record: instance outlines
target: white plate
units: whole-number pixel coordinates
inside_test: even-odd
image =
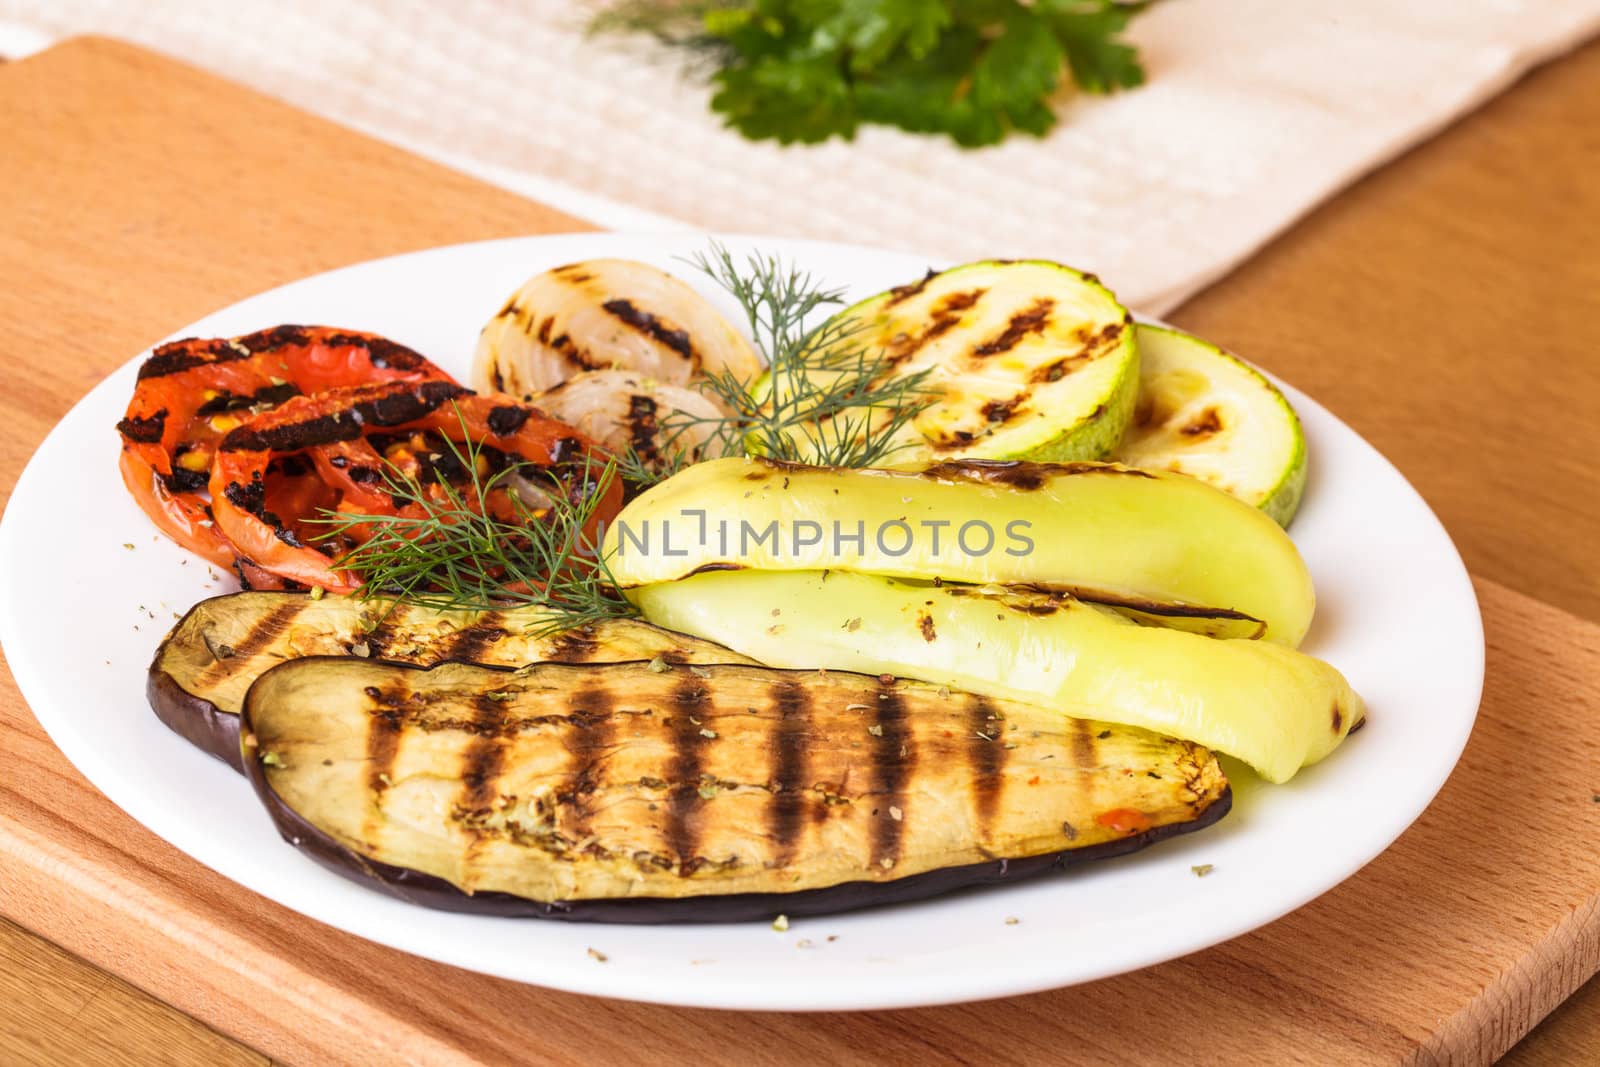
[[[157,535],[119,482],[115,423],[124,410],[142,354],[95,388],[48,437],[22,475],[0,527],[0,637],[17,682],[43,726],[75,766],[113,801],[167,841],[247,888],[332,926],[411,953],[497,976],[585,993],[690,1006],[793,1010],[903,1007],[1017,994],[1104,977],[1190,953],[1265,924],[1337,885],[1382,851],[1421,813],[1450,773],[1471,730],[1482,684],[1483,642],[1475,596],[1457,552],[1429,508],[1384,458],[1309,397],[1287,390],[1306,425],[1312,478],[1292,532],[1316,579],[1321,603],[1305,649],[1336,664],[1370,703],[1370,723],[1327,760],[1284,786],[1264,786],[1231,763],[1237,799],[1232,813],[1212,829],[1065,874],[911,905],[800,921],[780,935],[762,922],[709,926],[625,927],[464,916],[412,907],[329,873],[281,842],[247,785],[223,764],[191,747],[157,721],[144,702],[145,665],[176,614],[233,583],[208,579],[206,564]],[[186,327],[173,336],[239,334],[286,321],[375,330],[422,351],[464,378],[478,329],[529,274],[564,262],[600,256],[634,257],[664,266],[735,310],[677,257],[705,248],[701,238],[584,234],[508,240],[444,248],[362,264],[266,292]],[[731,249],[778,252],[860,297],[921,275],[925,260],[868,249],[787,240],[729,238]],[[1197,863],[1214,866],[1208,878],[1190,872]]]

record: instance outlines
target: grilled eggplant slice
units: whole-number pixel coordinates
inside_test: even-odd
[[[499,612],[447,612],[411,605],[333,596],[317,599],[294,593],[247,592],[210,598],[197,604],[180,620],[159,647],[148,674],[147,695],[158,718],[190,742],[241,770],[238,717],[247,689],[264,671],[287,660],[314,655],[346,655],[420,664],[457,660],[512,667],[542,660],[576,663],[625,661],[656,658],[675,663],[749,663],[747,658],[704,640],[672,633],[638,620],[614,620],[567,631],[550,631],[548,615],[534,606]]]
[[[799,915],[919,896],[1121,850],[1208,824],[1226,812],[1230,794],[1216,758],[1204,748],[1137,729],[1068,718],[1058,712],[882,677],[731,665],[694,666],[538,664],[516,671],[447,663],[428,670],[347,658],[307,658],[273,668],[251,686],[243,713],[247,773],[286,838],[334,869],[417,902],[463,910],[622,921],[735,920],[781,911]]]

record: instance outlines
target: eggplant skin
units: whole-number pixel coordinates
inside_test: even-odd
[[[210,701],[187,690],[170,674],[153,664],[147,675],[146,696],[157,718],[170,729],[201,750],[221,760],[237,771],[244,772],[244,767],[239,746],[239,714],[222,710]]]
[[[788,893],[746,893],[692,897],[639,897],[604,900],[537,901],[503,892],[465,892],[440,877],[362,857],[307,821],[263,785],[260,771],[246,771],[283,839],[328,870],[406,902],[438,910],[502,917],[640,925],[675,923],[717,923],[765,920],[781,914],[792,917],[818,916],[917,901],[965,889],[1025,880],[1093,861],[1127,855],[1174,836],[1205,829],[1229,814],[1232,803],[1231,786],[1226,786],[1194,822],[1169,824],[1097,845],[1017,859],[1003,859],[930,871],[888,882],[857,881]]]
[[[1216,757],[1199,746],[1131,728],[1068,718],[1055,711],[886,677],[726,665],[665,668],[662,664],[536,665],[514,671],[449,663],[428,670],[347,658],[306,658],[274,668],[252,685],[243,713],[246,772],[285,839],[331,869],[417,904],[489,914],[627,922],[731,921],[775,913],[812,914],[911,900],[971,885],[1037,874],[1083,860],[1135,850],[1160,838],[1209,825],[1225,813],[1232,798]]]
[[[209,598],[194,605],[159,645],[148,672],[146,695],[157,718],[189,742],[242,772],[238,715],[249,686],[262,672],[287,660],[312,655],[365,655],[381,661],[428,665],[450,661],[512,667],[543,660],[562,662],[615,662],[660,657],[671,663],[750,663],[750,659],[707,641],[673,633],[636,619],[617,619],[565,631],[541,630],[549,615],[536,606],[493,612],[441,611],[413,605],[335,596],[316,599],[301,593],[249,591]]]

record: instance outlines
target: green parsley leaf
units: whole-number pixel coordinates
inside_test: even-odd
[[[1118,39],[1132,18],[1149,5],[1106,0],[620,0],[600,12],[591,24],[591,31],[646,32],[709,63],[714,92],[710,106],[746,138],[815,144],[836,137],[852,139],[861,123],[886,124],[917,133],[942,134],[967,147],[995,144],[1016,131],[1042,136],[1057,122],[1051,103],[1066,74],[1084,92],[1104,93],[1141,84],[1145,76],[1134,48]]]
[[[1075,82],[1086,92],[1101,94],[1142,85],[1146,76],[1134,48],[1117,40],[1134,16],[1148,7],[1148,3],[1120,4],[1105,0],[1040,0],[1039,11],[1051,24],[1064,51]]]
[[[852,139],[859,122],[849,84],[840,76],[836,56],[800,53],[768,55],[725,67],[712,78],[717,87],[710,105],[732,127],[751,140],[773,139],[783,143],[819,143],[835,136]]]

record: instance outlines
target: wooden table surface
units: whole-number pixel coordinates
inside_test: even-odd
[[[1314,394],[1393,459],[1440,513],[1479,582],[1491,645],[1484,717],[1442,800],[1388,853],[1336,892],[1265,930],[1179,962],[1079,989],[962,1009],[791,1019],[652,1009],[518,989],[398,957],[257,902],[160,844],[99,800],[97,828],[65,825],[46,797],[97,798],[41,736],[7,678],[0,685],[0,864],[28,847],[29,870],[0,865],[0,910],[99,966],[0,921],[0,1062],[262,1063],[266,1058],[105,972],[131,978],[208,1023],[281,1059],[325,1061],[342,1012],[360,1010],[310,982],[338,972],[348,990],[387,967],[433,989],[482,992],[455,1022],[431,1018],[425,989],[385,1024],[415,1030],[421,1051],[448,1062],[454,1029],[536,1010],[561,1022],[546,1044],[484,1047],[489,1057],[625,1059],[642,1033],[665,1055],[721,1061],[740,1050],[765,1060],[871,1058],[917,1048],[976,1061],[1004,1047],[1025,1060],[1112,1050],[1020,1042],[1076,1013],[1136,1035],[1117,1050],[1156,1055],[1163,1029],[1194,1034],[1196,1046],[1237,1061],[1291,1036],[1305,1058],[1438,1058],[1482,1061],[1501,1053],[1600,965],[1600,824],[1599,633],[1600,609],[1600,368],[1591,329],[1600,307],[1600,43],[1539,71],[1471,118],[1322,207],[1242,269],[1171,316],[1178,323],[1237,348]],[[120,360],[178,325],[258,290],[332,266],[412,248],[509,234],[579,228],[557,214],[129,47],[86,39],[0,70],[0,128],[9,132],[0,177],[0,322],[4,322],[0,504],[32,449],[66,408]],[[246,915],[258,928],[220,927],[215,941],[150,966],[148,941],[95,913],[158,887],[210,912]],[[256,978],[304,997],[301,1033],[210,980],[225,955],[275,942],[303,953],[300,970],[264,955]],[[1592,982],[1512,1053],[1521,1062],[1573,1062],[1600,1049],[1600,989]],[[1466,989],[1474,1008],[1440,1016],[1426,1002],[1392,1025],[1373,996],[1408,981]],[[114,853],[123,841],[141,866],[109,903],[104,885],[72,884],[79,856]],[[1449,973],[1462,944],[1400,958],[1392,939],[1426,934],[1431,916],[1484,955],[1480,974]],[[1340,988],[1311,988],[1324,961],[1300,956],[1318,935],[1340,943]],[[1568,848],[1533,863],[1521,840],[1540,824]],[[1471,862],[1448,857],[1452,840],[1494,824]],[[1243,996],[1259,1004],[1222,1034],[1205,1031]],[[1555,888],[1581,882],[1590,904],[1574,908]],[[1515,963],[1495,969],[1490,950],[1515,942]],[[1150,1006],[1178,982],[1193,995]],[[1537,771],[1508,790],[1507,767]],[[1510,915],[1494,892],[1511,888],[1518,903]]]

